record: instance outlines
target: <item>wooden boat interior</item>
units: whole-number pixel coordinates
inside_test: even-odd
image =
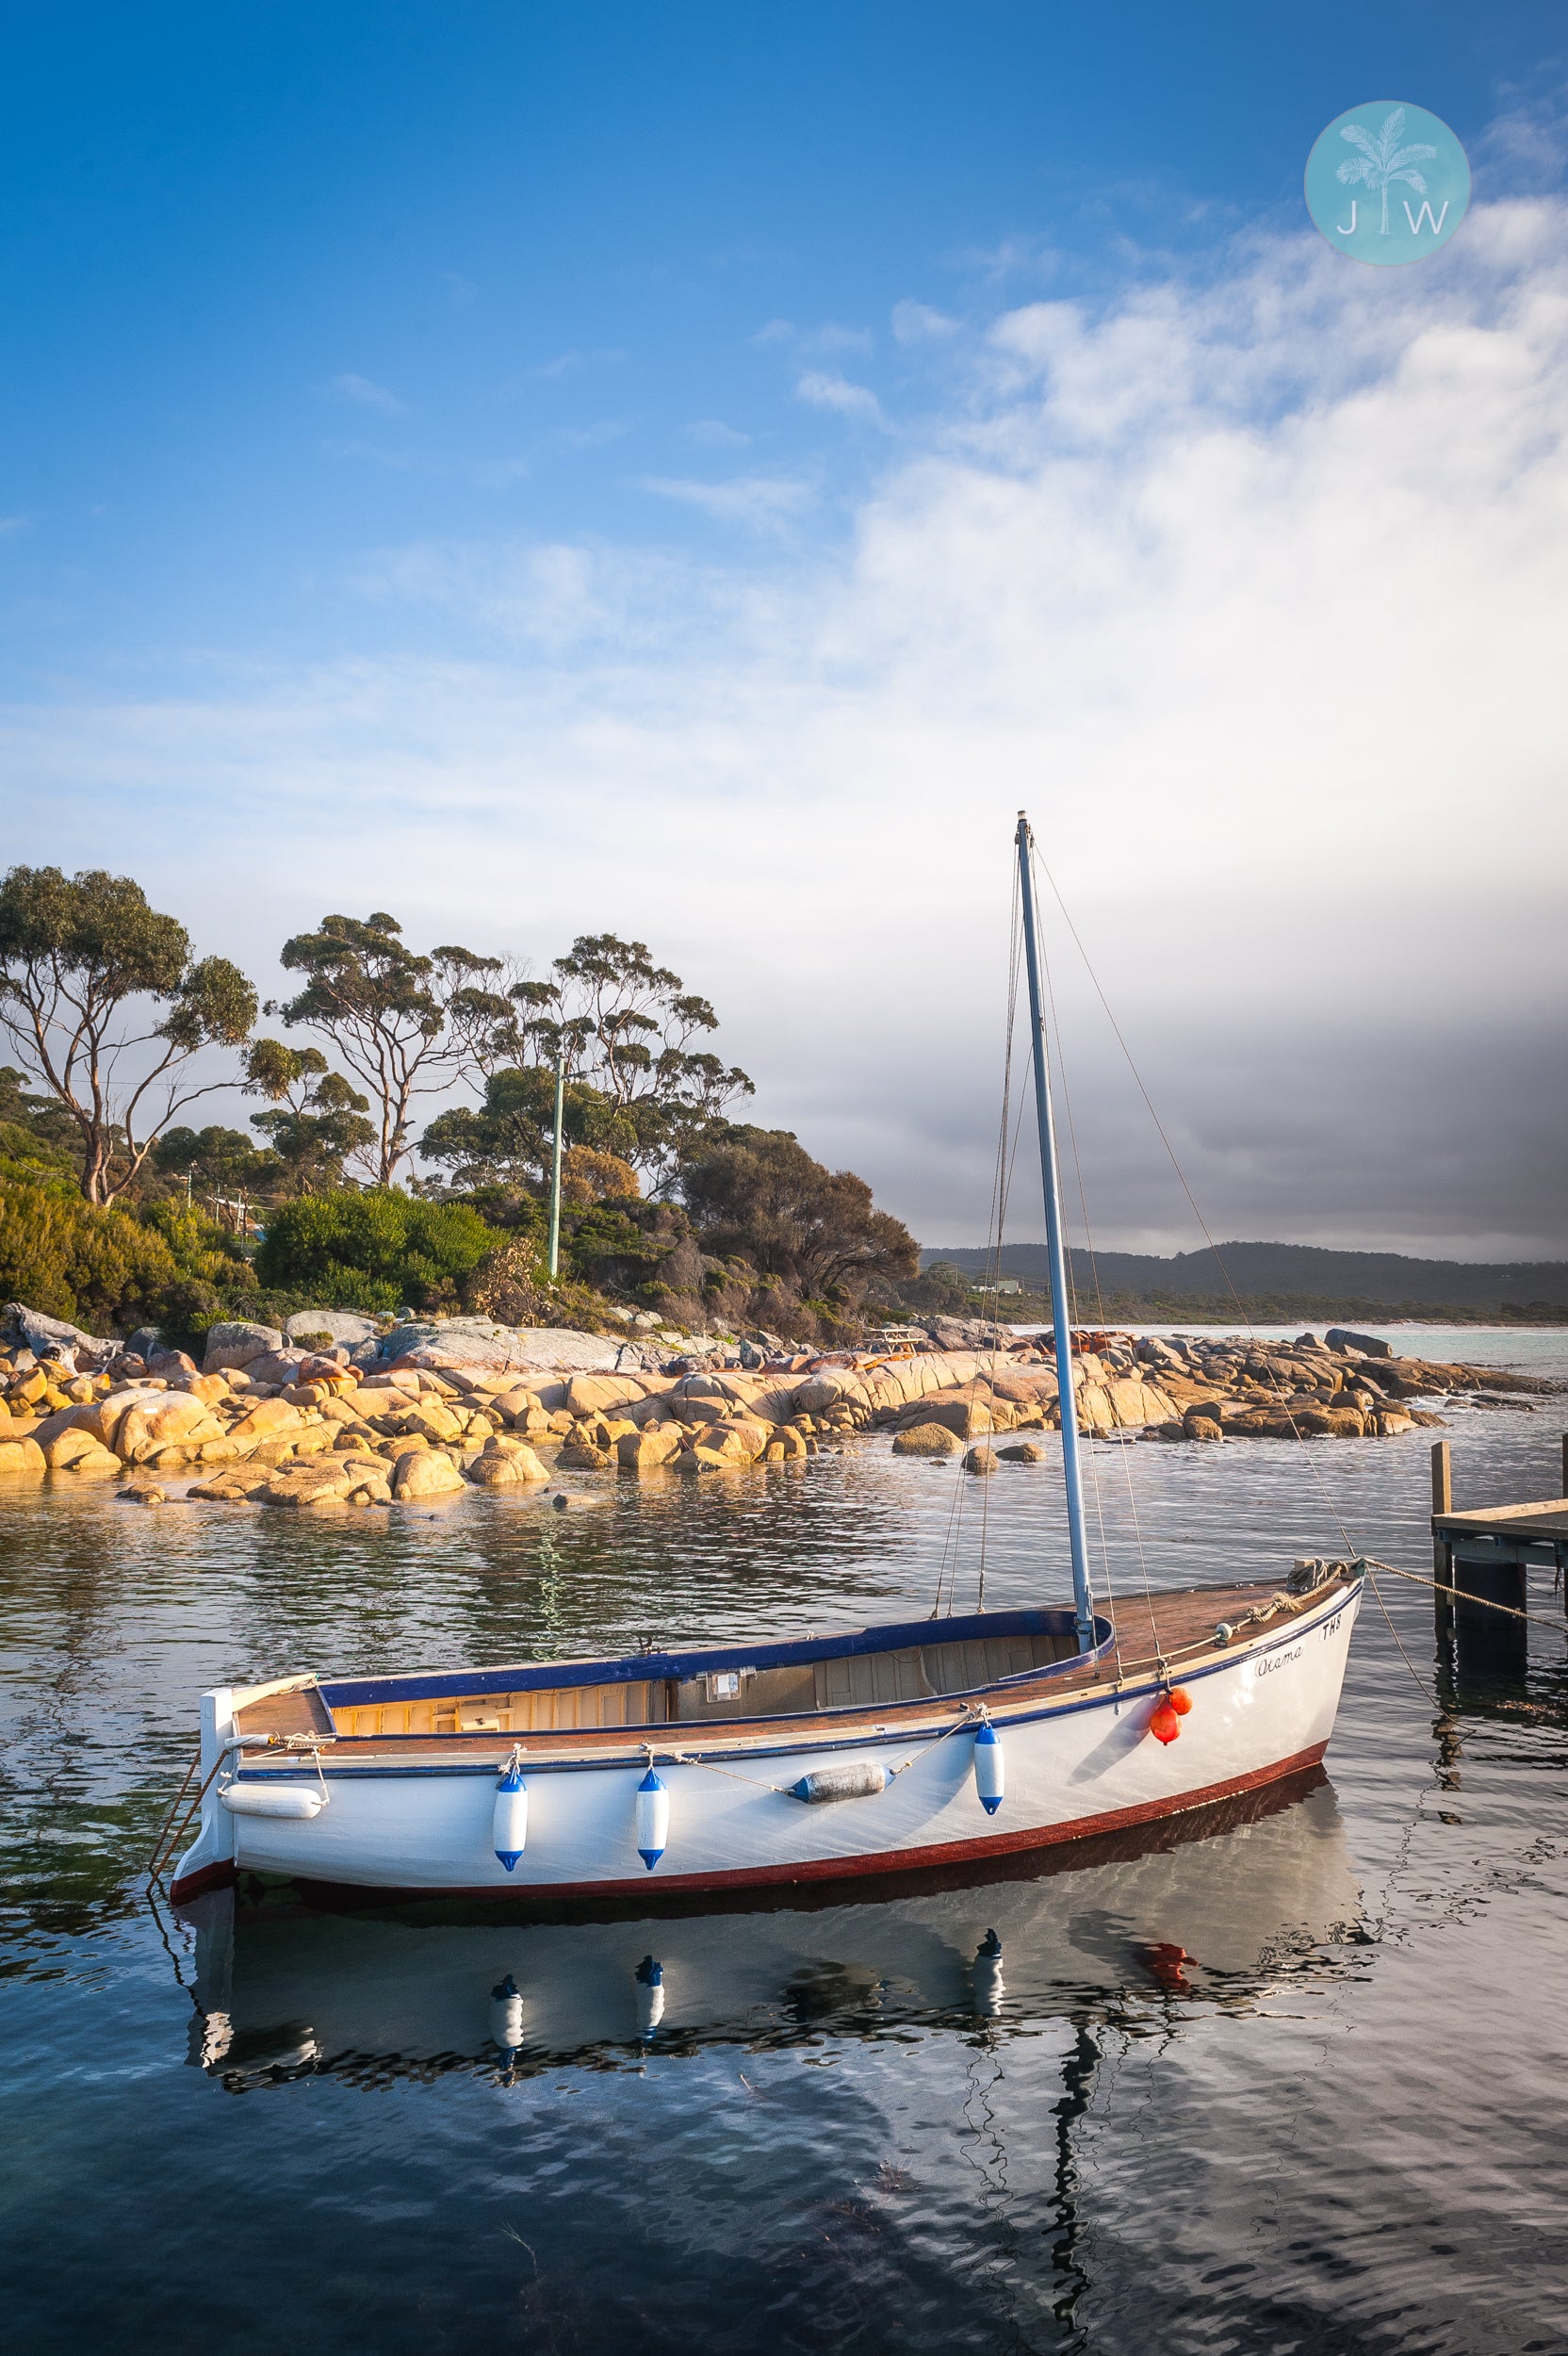
[[[294,1679],[243,1697],[235,1723],[239,1735],[319,1736],[329,1744],[477,1739],[762,1721],[811,1721],[826,1713],[914,1706],[992,1690],[1004,1680],[1075,1688],[1149,1673],[1157,1655],[1176,1659],[1211,1636],[1219,1618],[1237,1619],[1281,1594],[1273,1582],[1167,1592],[1121,1608],[1120,1667],[1108,1641],[1087,1657],[1078,1655],[1071,1611],[1045,1608],[905,1623],[836,1635],[599,1661],[344,1679]],[[1281,1606],[1285,1619],[1306,1597]]]
[[[901,1625],[841,1635],[594,1662],[525,1665],[471,1673],[329,1681],[270,1693],[243,1707],[236,1724],[238,1733],[320,1733],[335,1741],[452,1735],[528,1734],[803,1716],[825,1711],[935,1700],[1073,1661],[1078,1653],[1070,1612],[1037,1610]]]

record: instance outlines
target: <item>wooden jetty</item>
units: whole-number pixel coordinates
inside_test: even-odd
[[[1531,1564],[1554,1568],[1560,1578],[1568,1569],[1568,1436],[1562,1438],[1561,1489],[1566,1493],[1554,1497],[1457,1512],[1453,1508],[1450,1448],[1446,1441],[1434,1444],[1431,1453],[1433,1534],[1436,1616],[1440,1632],[1445,1632],[1458,1620],[1461,1628],[1506,1625],[1490,1607],[1500,1604],[1521,1612],[1527,1609],[1527,1575]]]

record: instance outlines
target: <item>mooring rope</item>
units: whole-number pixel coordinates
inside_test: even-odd
[[[155,1835],[152,1856],[147,1870],[150,1878],[155,1878],[161,1868],[165,1843],[191,1782],[200,1766],[201,1752],[199,1746],[188,1767],[181,1784]]]
[[[1550,1629],[1554,1633],[1568,1638],[1568,1618],[1548,1617],[1466,1591],[1374,1558],[1363,1558],[1369,1569],[1380,1570],[1429,1589],[1435,1594],[1450,1596],[1455,1604],[1462,1602]]]
[[[214,1765],[196,1792],[183,1820],[171,1840],[167,1837],[200,1760],[199,1749],[156,1837],[154,1852],[146,1869],[148,1880],[156,1881],[188,1835],[206,1793],[221,1769],[244,1747],[265,1747],[295,1754],[312,1751],[317,1771],[325,1792],[325,1778],[319,1753],[335,1740],[332,1736],[271,1733],[263,1738],[256,1736],[242,1737],[224,1743]]]

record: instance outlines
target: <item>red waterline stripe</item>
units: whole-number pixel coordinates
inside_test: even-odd
[[[640,1883],[629,1878],[576,1884],[547,1883],[507,1890],[502,1886],[435,1886],[351,1885],[405,1898],[488,1898],[513,1894],[523,1905],[531,1898],[546,1901],[625,1896],[645,1889],[683,1891],[753,1888],[902,1873],[1064,1844],[1134,1827],[1234,1797],[1320,1764],[1328,1746],[1326,1741],[1266,1767],[1176,1796],[1053,1825],[990,1834],[977,1839],[867,1855],[687,1875],[656,1874]],[[224,1860],[171,1885],[171,1898],[176,1902],[233,1883],[237,1869]]]

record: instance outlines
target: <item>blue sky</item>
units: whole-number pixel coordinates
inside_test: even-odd
[[[12,18],[3,214],[8,357],[3,389],[9,610],[23,666],[149,658],[231,630],[252,647],[365,639],[367,620],[343,600],[362,549],[429,533],[599,533],[650,545],[710,542],[725,518],[644,485],[803,478],[824,489],[814,529],[883,453],[868,411],[832,407],[838,382],[868,387],[892,417],[929,403],[928,350],[897,342],[889,322],[900,302],[968,318],[1031,292],[1110,294],[1171,251],[1202,256],[1224,228],[1297,220],[1302,159],[1318,128],[1353,97],[1413,89],[1469,140],[1549,58],[1554,9],[1400,5],[1281,11],[1241,7],[458,7],[70,8]]]
[[[761,1111],[872,1175],[894,1207],[953,1242],[981,1222],[970,1039],[992,1018],[992,982],[946,1010],[941,1082],[889,1052],[902,1017],[936,1018],[870,989],[862,943],[948,927],[963,973],[988,938],[993,834],[1053,747],[1096,769],[1095,794],[1139,791],[1165,727],[1219,744],[1210,814],[1230,846],[1186,905],[1244,924],[1298,873],[1330,925],[1378,906],[1392,974],[1440,905],[1507,942],[1506,879],[1479,893],[1469,859],[1405,886],[1396,827],[1344,872],[1299,866],[1289,826],[1245,792],[1249,764],[1217,674],[1206,713],[1184,712],[1185,642],[1200,520],[1184,527],[1137,641],[1114,633],[1129,594],[1092,578],[1102,547],[1128,564],[1196,466],[1261,450],[1291,480],[1292,437],[1331,403],[1354,428],[1367,387],[1401,385],[1441,320],[1457,372],[1429,386],[1437,442],[1499,431],[1463,335],[1530,375],[1507,482],[1466,481],[1455,573],[1511,564],[1499,514],[1543,494],[1528,407],[1553,412],[1559,356],[1531,323],[1559,270],[1560,122],[1568,33],[1552,7],[949,7],[63,8],[11,17],[0,227],[8,356],[0,388],[0,599],[6,618],[7,797],[14,856],[123,865],[270,987],[269,946],[330,906],[407,908],[410,927],[544,959],[590,924],[639,932],[720,1002],[727,1049],[759,1074]],[[1413,1081],[1408,1158],[1374,1153],[1350,1183],[1282,1184],[1303,1101],[1358,1135],[1390,1080],[1310,1045],[1250,1153],[1224,1111],[1271,1069],[1265,1004],[1229,1068],[1204,1074],[1164,1040],[1219,1217],[1250,1232],[1494,1250],[1563,1240],[1524,1087],[1506,1118],[1527,1177],[1433,1164],[1440,1131]],[[1343,106],[1386,93],[1431,107],[1472,149],[1478,226],[1419,272],[1325,271],[1299,197],[1311,140]],[[1171,871],[1118,874],[1129,835],[1065,828],[1071,885],[1104,920],[1157,1060],[1168,1013],[1153,971],[1115,947],[1117,909],[1158,904]],[[1031,572],[1029,519],[1003,512],[1021,484],[1059,523],[1089,468],[1083,601]],[[768,940],[868,1011],[811,1053],[769,985]],[[1557,976],[1533,972],[1520,1005],[1460,1008],[1488,1073],[1558,1020]],[[1509,703],[1522,740],[1487,788],[1533,826],[1556,706]],[[861,896],[776,860],[781,805],[819,830],[836,810]],[[930,611],[933,567],[957,585],[970,564],[985,649],[922,709],[956,626]],[[1352,474],[1282,515],[1309,572],[1315,515],[1364,512]],[[1403,1073],[1440,1070],[1443,1024],[1398,993]],[[1415,639],[1385,656],[1381,683],[1423,713],[1426,656]],[[1441,469],[1400,490],[1407,502],[1447,532],[1458,511]],[[1111,1212],[1119,1236],[1187,1240],[1127,1196]],[[972,818],[986,856],[943,874],[943,835]],[[1232,465],[1215,513],[1245,540],[1249,499]],[[1031,681],[1071,674],[1084,702],[1030,705]],[[1070,652],[1097,594],[1108,634]],[[1179,429],[1165,386],[1193,368]],[[1010,638],[1014,666],[974,684]]]

